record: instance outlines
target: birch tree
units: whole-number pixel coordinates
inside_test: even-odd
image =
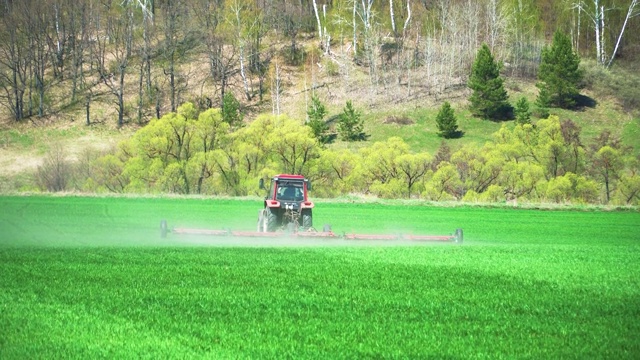
[[[637,9],[638,5],[638,0],[632,0],[628,8],[626,16],[619,34],[614,48],[605,67],[610,67],[616,55],[618,50],[626,28],[630,19],[639,15],[640,15],[640,9]]]
[[[615,38],[616,42],[611,51],[611,55],[607,55],[607,50],[604,41],[607,37],[605,31],[613,28],[606,17],[607,12],[614,9],[614,7],[606,7],[603,0],[593,0],[589,7],[585,2],[580,1],[573,6],[586,15],[591,22],[595,33],[596,57],[598,63],[606,67],[610,67],[615,57],[618,50],[626,29],[630,20],[640,14],[638,7],[638,0],[631,0],[627,9],[626,15],[620,30],[618,34]]]

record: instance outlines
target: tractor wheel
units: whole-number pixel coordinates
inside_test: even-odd
[[[266,219],[265,220],[267,223],[267,232],[274,232],[277,230],[278,224],[277,218],[276,209],[269,208],[265,208],[265,215]]]
[[[461,228],[457,228],[459,229],[456,229],[454,237],[455,238],[455,242],[461,244],[463,241],[463,231]]]
[[[259,213],[257,227],[257,232],[264,232],[264,218],[265,220],[264,214],[264,210],[260,210]]]
[[[306,210],[302,210],[302,226],[305,231],[311,228],[312,228],[313,224],[312,219],[312,210],[310,209],[304,209]]]
[[[166,238],[167,236],[168,231],[167,224],[166,220],[162,220],[160,225],[161,237],[162,238]]]

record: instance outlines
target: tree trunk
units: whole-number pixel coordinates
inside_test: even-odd
[[[86,119],[86,124],[87,126],[91,124],[90,117],[90,107],[92,95],[89,92],[86,97],[85,103]]]
[[[638,0],[632,0],[631,4],[630,4],[622,27],[616,42],[615,46],[608,62],[606,66],[608,68],[610,67],[615,57],[619,47],[622,38],[627,25],[630,18],[639,15],[637,14],[634,15],[635,9],[638,3]]]

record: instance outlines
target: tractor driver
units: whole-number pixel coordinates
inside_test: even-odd
[[[281,200],[301,200],[301,197],[302,198],[300,189],[293,186],[282,186],[278,188],[277,195],[278,193],[277,198]]]

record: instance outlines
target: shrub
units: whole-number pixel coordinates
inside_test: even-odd
[[[36,174],[36,181],[40,189],[55,192],[65,191],[72,177],[72,167],[70,163],[66,158],[66,152],[61,145],[55,144],[49,151],[44,160],[42,165],[38,166]]]
[[[324,62],[325,70],[327,75],[332,76],[338,76],[340,73],[339,65],[335,62],[330,59],[328,59],[328,60]]]

